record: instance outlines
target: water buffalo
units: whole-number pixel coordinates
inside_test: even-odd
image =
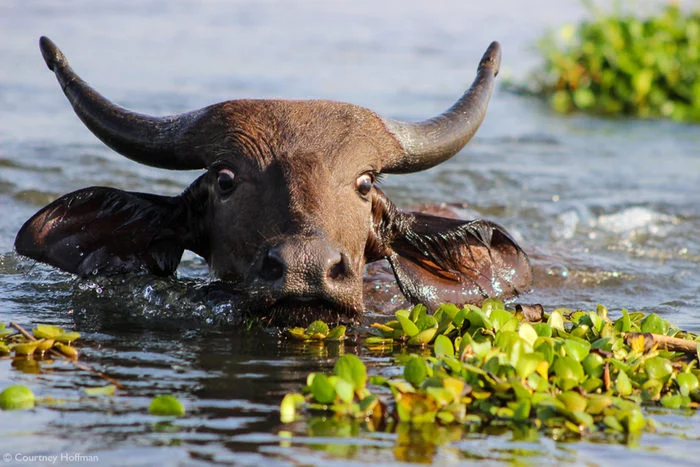
[[[411,301],[434,307],[443,302],[480,303],[485,297],[511,297],[530,287],[532,274],[527,256],[502,227],[485,220],[468,221],[399,210],[376,185],[381,174],[399,174],[426,170],[452,157],[471,139],[483,120],[500,63],[500,45],[494,41],[482,57],[474,83],[450,109],[435,118],[414,124],[387,118],[356,105],[324,100],[231,100],[175,116],[155,117],[131,112],[110,102],[74,73],[61,51],[47,38],[41,37],[40,48],[48,68],[52,70],[77,115],[96,136],[114,150],[136,162],[165,169],[202,169],[206,170],[180,196],[168,197],[101,187],[86,188],[61,197],[39,211],[22,226],[14,243],[18,253],[80,276],[109,275],[138,272],[164,276],[174,273],[186,248],[206,259],[212,278],[235,286],[251,313],[281,316],[317,315],[353,318],[363,312],[363,274],[365,265],[386,258],[402,293]]]

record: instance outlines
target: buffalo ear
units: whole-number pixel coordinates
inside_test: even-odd
[[[97,275],[111,275],[138,271],[161,275],[171,275],[177,267],[184,249],[185,235],[181,232],[184,207],[179,197],[168,197],[128,192],[110,188],[93,187],[71,193],[58,199],[39,211],[22,226],[15,240],[16,251],[20,254],[81,276]]]
[[[486,298],[493,297],[509,298],[529,289],[532,281],[532,273],[528,257],[503,228],[489,221],[479,220],[468,221],[419,213],[404,213],[399,210],[377,189],[373,204],[375,232],[370,236],[368,262],[381,256],[388,260],[393,270],[402,293],[414,303],[422,303],[434,309],[442,303],[479,304]]]

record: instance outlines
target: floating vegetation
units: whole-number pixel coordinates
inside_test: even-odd
[[[185,409],[183,404],[173,395],[159,395],[154,398],[150,404],[149,408],[149,412],[151,415],[181,417],[185,415]]]
[[[616,12],[609,13],[601,10],[591,2],[584,2],[593,18],[576,25],[563,27],[557,37],[553,33],[541,40],[539,46],[544,55],[544,70],[535,76],[534,92],[548,97],[552,105],[556,110],[564,113],[579,110],[600,114],[624,114],[648,118],[670,118],[677,121],[700,122],[700,11],[684,12],[676,2],[668,2],[657,14],[641,19],[637,13],[622,13],[619,4]]]
[[[0,393],[0,409],[5,410],[21,410],[33,408],[35,404],[35,397],[31,389],[26,386],[20,385],[14,385],[6,388]]]
[[[310,373],[302,392],[285,395],[280,408],[282,421],[288,423],[307,415],[332,413],[341,419],[361,421],[368,430],[391,430],[406,424],[419,429],[426,425],[447,426],[460,425],[471,431],[489,432],[495,429],[507,429],[516,432],[536,430],[560,440],[595,435],[623,440],[654,428],[654,423],[642,410],[642,405],[658,405],[669,408],[697,409],[700,402],[698,359],[699,338],[679,330],[657,315],[622,311],[622,316],[613,321],[604,306],[588,312],[556,309],[548,315],[530,306],[508,311],[500,300],[487,299],[481,307],[443,305],[431,316],[422,305],[396,312],[394,321],[372,324],[372,335],[364,340],[370,352],[388,345],[405,347],[406,352],[396,357],[403,370],[400,377],[368,376],[366,367],[358,357],[347,353],[338,359],[332,374]],[[431,344],[433,349],[426,357],[424,349]]]
[[[10,328],[6,327],[4,323],[0,323],[0,355],[7,355],[11,354],[28,358],[32,358],[36,355],[41,358],[46,354],[55,356],[59,355],[71,359],[77,359],[78,351],[70,344],[81,337],[78,332],[68,332],[59,327],[47,325],[38,325],[29,333],[22,327],[14,323],[10,323]]]
[[[307,328],[297,327],[286,329],[287,334],[292,338],[303,341],[316,341],[321,342],[325,341],[332,342],[336,342],[343,341],[346,337],[346,326],[342,325],[329,329],[329,327],[324,321],[313,321]]]

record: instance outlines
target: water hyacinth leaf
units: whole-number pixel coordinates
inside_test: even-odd
[[[556,358],[553,365],[554,371],[556,375],[563,382],[559,385],[565,390],[570,389],[582,381],[584,377],[584,372],[580,363],[576,360],[568,356]]]
[[[440,305],[438,309],[435,314],[442,313],[447,316],[452,320],[454,320],[457,314],[461,310],[456,305],[449,303]]]
[[[451,393],[454,401],[458,401],[467,390],[469,389],[463,380],[457,378],[451,377],[446,377],[442,379],[442,384],[445,389]]]
[[[617,391],[620,395],[626,396],[632,394],[632,385],[629,378],[625,372],[621,370],[618,375],[615,381],[615,387]]]
[[[38,339],[44,338],[49,339],[53,339],[62,334],[64,334],[64,330],[56,326],[47,325],[39,324],[32,331],[33,335]]]
[[[66,344],[59,342],[55,342],[55,348],[65,356],[71,359],[77,359],[79,353],[76,348]]]
[[[690,399],[686,396],[679,394],[667,394],[661,398],[659,402],[663,406],[667,408],[674,409],[678,409],[683,407],[687,407],[690,403]]]
[[[311,383],[310,388],[311,393],[315,401],[321,404],[330,404],[334,402],[336,398],[336,391],[334,386],[327,375],[320,373],[316,374]]]
[[[641,332],[650,332],[650,333],[666,335],[668,333],[669,327],[668,323],[660,317],[654,313],[648,315],[641,321],[640,326]]]
[[[439,359],[445,356],[454,357],[455,353],[453,344],[451,339],[444,335],[438,335],[435,339],[434,347],[434,351],[435,357]]]
[[[326,336],[325,341],[341,341],[345,339],[346,335],[346,326],[340,325],[330,330]]]
[[[519,336],[531,345],[529,346],[533,346],[538,337],[538,333],[530,324],[526,323],[522,323],[519,328],[518,332]]]
[[[589,353],[581,362],[584,372],[588,375],[592,377],[599,378],[603,375],[604,365],[605,360],[602,356],[596,353]]]
[[[352,354],[345,354],[338,359],[334,367],[334,374],[348,382],[351,383],[353,389],[359,395],[364,391],[367,381],[367,373],[366,368],[360,358]]]
[[[71,331],[72,332],[66,332],[55,337],[54,339],[59,342],[66,343],[70,343],[80,338],[81,334],[80,333]]]
[[[318,320],[313,322],[307,327],[306,332],[307,335],[314,335],[316,334],[327,335],[329,331],[328,325],[322,321]]]
[[[484,312],[478,309],[470,309],[465,318],[469,321],[472,328],[477,328],[492,329],[493,326],[490,320]]]
[[[285,395],[280,405],[280,421],[283,423],[289,423],[293,422],[296,418],[297,410],[302,406],[305,401],[304,395],[297,393],[290,393]]]
[[[305,340],[309,339],[305,332],[305,329],[300,327],[296,327],[294,328],[290,328],[286,329],[286,333],[293,338],[300,340]]]
[[[428,374],[426,363],[422,358],[413,356],[409,359],[404,368],[403,376],[405,380],[412,384],[415,387],[419,387]]]
[[[535,330],[538,336],[543,337],[552,337],[552,329],[550,325],[546,323],[536,323],[532,324],[533,329]]]
[[[494,330],[498,331],[508,322],[513,319],[515,319],[512,313],[504,309],[500,309],[492,309],[491,313],[488,316],[493,326]]]
[[[10,349],[18,355],[27,355],[25,356],[31,355],[35,352],[39,344],[39,341],[30,341],[30,342],[11,344],[9,346]]]
[[[183,405],[175,396],[169,395],[159,395],[152,400],[149,408],[149,412],[151,415],[162,416],[171,416],[180,417],[185,415],[185,409]]]
[[[650,378],[643,383],[641,387],[641,396],[644,401],[658,401],[661,397],[661,393],[663,389],[663,384],[660,380],[656,379]]]
[[[112,384],[104,386],[98,387],[83,388],[83,392],[88,396],[110,396],[114,395],[116,390],[116,386]]]
[[[389,338],[380,337],[376,336],[372,336],[365,339],[365,343],[370,346],[380,346],[393,344],[393,339]]]
[[[530,399],[522,399],[508,405],[513,410],[513,420],[517,422],[525,422],[529,420],[532,406]]]
[[[427,308],[422,304],[416,304],[411,310],[409,314],[409,319],[414,322],[416,322],[427,314]]]
[[[420,331],[414,322],[407,317],[396,315],[397,319],[401,325],[404,334],[410,338],[418,334]]]
[[[687,396],[693,391],[699,388],[699,383],[698,379],[694,374],[690,373],[682,373],[677,375],[676,380],[679,390],[682,395]]]
[[[573,336],[565,340],[563,345],[567,356],[571,357],[578,362],[581,362],[588,354],[590,350],[591,345],[588,341]]]
[[[665,383],[671,376],[673,372],[673,368],[670,361],[668,359],[657,356],[647,359],[644,364],[645,371],[650,378],[659,380]]]
[[[515,367],[518,375],[521,378],[527,378],[536,371],[540,363],[544,361],[544,356],[539,352],[533,352],[531,353],[527,353],[521,354],[515,363]]]
[[[551,329],[555,329],[563,331],[565,330],[564,325],[564,320],[562,314],[558,310],[554,310],[550,315],[547,322]]]
[[[348,404],[352,402],[354,398],[355,391],[352,383],[342,378],[338,377],[332,377],[328,379],[333,385],[336,393],[339,398],[344,402]]]
[[[434,328],[437,329],[438,327],[438,323],[436,319],[432,316],[428,315],[422,315],[415,321],[416,327],[421,331]]]
[[[572,412],[585,412],[587,405],[587,399],[583,396],[577,392],[573,391],[565,391],[557,396],[558,400],[562,402],[566,407],[566,408]]]
[[[623,412],[620,421],[626,432],[632,434],[639,433],[643,430],[646,425],[646,421],[641,411],[637,408],[627,412]]]
[[[3,410],[24,410],[33,408],[35,404],[35,397],[31,389],[23,385],[13,385],[4,389],[0,394],[0,408]]]
[[[437,326],[426,329],[421,331],[415,335],[409,338],[408,343],[410,345],[414,345],[421,346],[430,343],[435,336],[437,332]]]
[[[631,331],[631,322],[629,314],[626,309],[621,309],[622,315],[619,319],[615,321],[614,325],[615,331],[622,332],[626,333]]]
[[[613,399],[610,395],[596,394],[588,394],[588,401],[586,409],[587,412],[593,415],[601,414],[609,407],[613,404]]]

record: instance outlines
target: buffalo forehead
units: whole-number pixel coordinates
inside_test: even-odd
[[[383,165],[382,161],[392,159],[401,153],[401,148],[393,136],[387,132],[379,116],[368,109],[350,104],[324,100],[237,100],[213,106],[209,118],[213,128],[203,134],[204,138],[219,139],[221,133],[228,134],[227,139],[242,147],[247,154],[255,158],[260,166],[264,167],[281,158],[292,159],[302,155],[308,159],[310,154],[315,154],[323,163],[339,166],[365,164],[373,170],[379,171]]]

